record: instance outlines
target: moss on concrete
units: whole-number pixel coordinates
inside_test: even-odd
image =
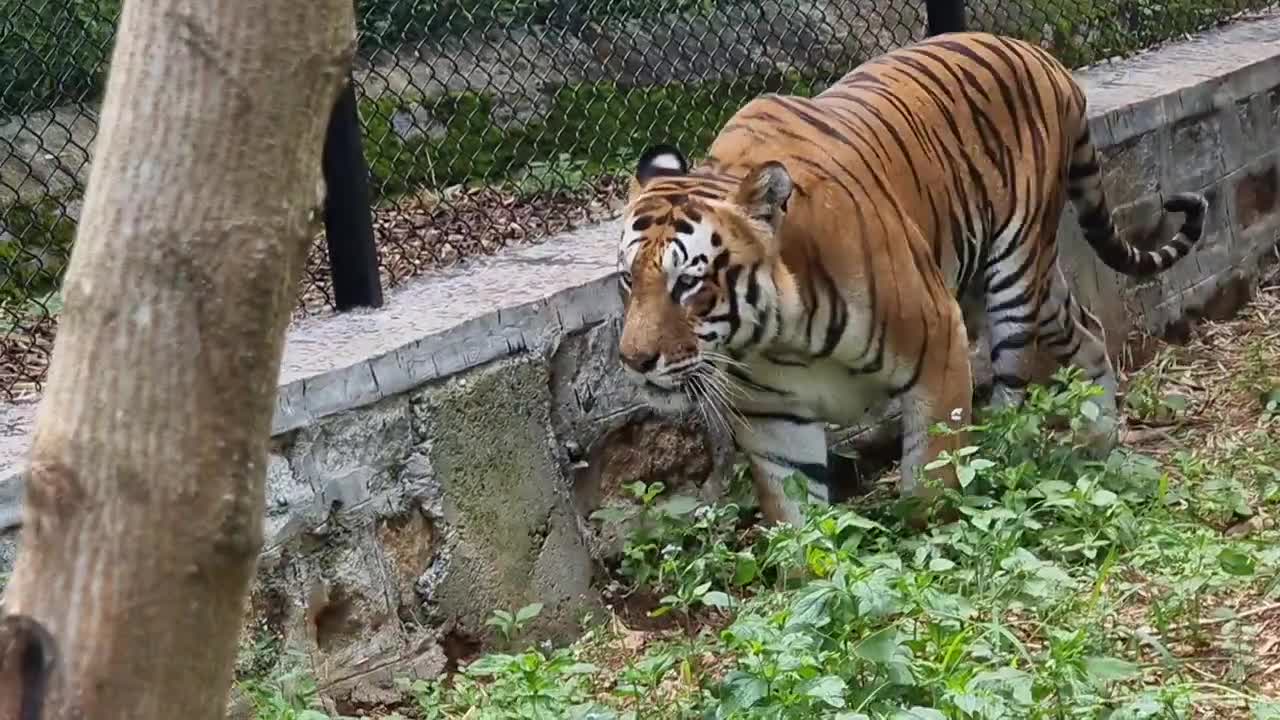
[[[570,632],[576,611],[589,601],[590,556],[577,531],[550,428],[549,373],[545,365],[530,357],[497,362],[421,392],[414,398],[415,434],[423,439],[436,477],[442,483],[445,548],[448,564],[445,574],[426,593],[439,615],[457,620],[462,631],[478,635],[483,632],[483,621],[495,607],[512,609],[534,601],[546,604],[541,631],[554,635]]]

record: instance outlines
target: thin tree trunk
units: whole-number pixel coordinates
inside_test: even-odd
[[[222,717],[249,587],[262,541],[263,482],[284,335],[309,241],[319,226],[321,149],[330,111],[349,66],[355,40],[351,0],[126,0],[111,65],[81,225],[63,287],[65,303],[30,456],[20,553],[5,599],[6,612],[31,617],[47,629],[58,652],[44,717],[137,720]]]

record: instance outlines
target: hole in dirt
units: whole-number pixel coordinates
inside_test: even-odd
[[[725,624],[726,618],[723,614],[713,610],[703,608],[696,611],[689,617],[673,612],[654,617],[649,614],[661,607],[660,596],[655,593],[639,590],[625,596],[604,598],[606,606],[615,614],[620,622],[629,630],[643,632],[661,632],[687,629],[692,628],[716,630]]]
[[[344,589],[338,585],[330,590],[327,600],[314,616],[317,646],[323,651],[331,650],[342,638],[358,632],[360,628],[354,617],[354,604]]]
[[[441,640],[441,646],[446,659],[444,673],[448,675],[457,672],[462,665],[478,656],[482,648],[482,642],[477,638],[465,632],[455,629],[445,634]]]

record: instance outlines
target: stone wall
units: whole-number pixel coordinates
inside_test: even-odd
[[[1182,220],[1178,215],[1156,226],[1164,196],[1189,189],[1205,192],[1210,204],[1204,235],[1195,252],[1164,274],[1146,281],[1127,280],[1108,270],[1086,246],[1072,211],[1064,219],[1061,232],[1064,267],[1084,301],[1103,320],[1112,350],[1118,352],[1131,329],[1175,337],[1184,334],[1188,323],[1202,317],[1219,318],[1233,311],[1263,262],[1274,253],[1280,230],[1277,196],[1280,190],[1280,50],[1280,23],[1274,14],[1221,28],[1120,63],[1089,69],[1077,74],[1089,97],[1092,133],[1102,152],[1106,172],[1105,185],[1120,228],[1125,229],[1130,240],[1149,249],[1168,241]]]
[[[390,295],[385,309],[300,321],[290,330],[273,429],[274,443],[268,475],[267,539],[247,621],[246,643],[267,633],[308,654],[327,696],[344,705],[390,700],[394,676],[433,675],[484,638],[483,618],[496,607],[512,608],[537,600],[548,608],[538,632],[551,639],[572,635],[580,614],[598,608],[597,563],[604,542],[588,515],[618,498],[625,482],[663,480],[704,497],[719,495],[732,462],[727,441],[692,418],[659,420],[638,405],[615,360],[620,305],[614,273],[617,227],[609,222],[412,282]],[[1219,29],[1141,57],[1078,74],[1089,91],[1093,127],[1108,159],[1107,183],[1114,203],[1142,237],[1162,193],[1206,187],[1213,205],[1203,245],[1174,271],[1144,284],[1123,280],[1097,263],[1068,216],[1064,221],[1063,258],[1085,301],[1104,318],[1111,340],[1118,345],[1132,328],[1161,332],[1196,314],[1211,314],[1222,289],[1249,282],[1280,233],[1276,202],[1280,115],[1280,17],[1272,16]],[[11,565],[20,521],[21,475],[33,405],[0,409],[0,565]]]

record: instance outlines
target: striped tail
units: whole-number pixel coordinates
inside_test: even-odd
[[[1126,242],[1117,232],[1102,184],[1102,175],[1097,150],[1091,141],[1087,123],[1074,146],[1067,179],[1068,195],[1077,212],[1079,224],[1087,241],[1105,264],[1117,272],[1134,277],[1146,276],[1162,272],[1189,254],[1201,237],[1208,201],[1201,193],[1181,193],[1170,196],[1163,204],[1164,211],[1184,213],[1184,223],[1171,241],[1154,251],[1143,251]]]

